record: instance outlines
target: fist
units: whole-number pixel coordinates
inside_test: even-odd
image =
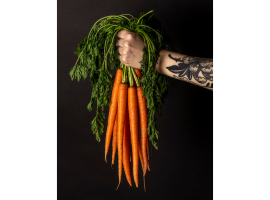
[[[118,45],[118,51],[119,55],[118,57],[121,62],[125,65],[131,67],[133,67],[139,69],[141,68],[141,66],[140,62],[143,58],[143,53],[142,49],[144,48],[144,43],[143,39],[139,34],[125,30],[123,30],[118,33],[118,37],[120,38],[116,44],[117,47]]]

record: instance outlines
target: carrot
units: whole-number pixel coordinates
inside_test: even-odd
[[[136,75],[140,80],[142,76],[140,70],[135,68],[134,67]]]
[[[138,186],[138,181],[139,161],[139,147],[138,128],[138,112],[137,99],[137,95],[136,88],[134,87],[129,87],[128,90],[128,106],[130,121],[130,127],[132,144],[132,148],[133,166],[133,177],[137,188]]]
[[[128,107],[127,107],[125,120],[123,142],[123,165],[125,173],[128,182],[132,187],[132,183],[130,171],[130,129],[129,120],[128,111]]]
[[[141,146],[140,141],[141,141],[141,137],[140,128],[139,130],[139,138],[138,136],[139,140],[139,145],[138,143],[139,149],[139,158],[141,163],[142,169],[143,171],[143,162],[141,150]]]
[[[149,138],[147,136],[147,149],[148,159],[149,161]]]
[[[147,130],[147,115],[146,100],[144,96],[143,98],[143,92],[141,87],[137,87],[138,101],[140,118],[141,134],[141,148],[143,160],[143,167],[144,167],[143,171],[143,175],[145,176],[147,169],[148,164],[147,151],[147,137],[148,139]]]
[[[118,120],[117,115],[116,115],[114,127],[113,132],[112,148],[112,164],[114,164],[115,156],[117,148],[117,124]]]
[[[142,171],[144,169],[143,166],[143,162],[141,149],[140,142],[139,145],[139,156],[142,168]]]
[[[117,113],[117,109],[118,103],[117,105],[118,99],[118,92],[119,84],[121,83],[122,79],[122,69],[118,69],[116,73],[116,74],[113,87],[111,99],[111,103],[109,112],[107,129],[106,133],[105,148],[105,160],[107,163],[106,156],[109,149],[111,138],[112,133],[115,121],[116,113]]]
[[[149,139],[147,134],[147,143],[146,141],[147,145],[146,147],[147,147],[148,160],[147,164],[148,163],[147,167],[148,165],[148,169],[150,172],[149,161]],[[136,70],[134,70],[136,75],[140,80],[142,76],[141,74],[141,71],[138,69],[134,68]],[[146,102],[146,99],[145,100]]]
[[[141,145],[140,143],[141,139],[141,134],[139,130],[139,155],[142,167],[142,170],[144,170],[144,165],[142,156]],[[145,180],[145,176],[143,176],[144,185],[144,189],[146,193]]]
[[[121,83],[119,84],[118,99],[118,116],[117,135],[118,161],[118,167],[119,183],[118,187],[119,187],[121,180],[122,173],[123,155],[123,141],[124,123],[125,119],[127,102],[128,90],[128,85],[125,83]]]
[[[144,166],[143,161],[141,149],[140,140],[139,141],[139,156],[142,168],[142,170],[144,170]],[[145,176],[143,177],[144,179],[143,178],[144,182],[144,188],[146,192],[145,183]]]

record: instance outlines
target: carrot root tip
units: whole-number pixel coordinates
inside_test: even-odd
[[[144,190],[146,193],[145,181],[145,176],[143,176],[144,182]]]
[[[120,181],[116,189],[117,190],[119,188],[120,184]]]
[[[114,170],[112,166],[112,165],[111,163],[111,168]]]

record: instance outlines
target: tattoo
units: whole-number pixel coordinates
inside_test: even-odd
[[[213,59],[209,59],[196,57],[186,56],[182,58],[175,58],[171,56],[171,54],[167,55],[177,63],[179,61],[178,65],[174,65],[167,67],[166,68],[171,72],[179,75],[174,75],[173,77],[177,79],[186,81],[209,89],[213,88]]]

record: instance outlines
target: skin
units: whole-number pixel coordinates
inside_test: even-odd
[[[205,72],[209,73],[210,70],[210,75],[213,77],[213,59],[209,58],[210,59],[193,57],[178,53],[162,49],[159,53],[159,56],[156,67],[157,71],[158,72],[170,77],[185,81],[208,89],[213,90],[213,88],[207,87],[205,86],[213,84],[213,79],[203,83],[197,79],[203,80],[203,76],[202,72],[197,73],[196,80],[193,76],[190,81],[187,77],[180,77],[179,74],[171,72],[167,67],[180,64],[168,56],[170,55],[174,58],[180,59],[185,64],[187,64],[188,68],[192,73],[195,70],[197,70],[200,64],[203,68],[199,71],[209,70]],[[145,44],[142,38],[139,34],[131,32],[126,30],[123,30],[118,33],[118,37],[120,38],[116,44],[118,47],[118,51],[119,55],[118,57],[121,62],[127,66],[139,69],[141,68],[141,64],[139,63],[143,57],[143,52],[142,50]],[[194,65],[195,64],[191,62],[196,58],[199,62],[198,66]],[[204,67],[207,66],[207,68]],[[205,63],[202,62],[207,62]]]
[[[139,34],[124,30],[123,30],[118,33],[118,37],[120,38],[116,44],[117,47],[118,45],[118,53],[120,54],[118,57],[121,62],[127,66],[130,66],[139,69],[141,68],[141,64],[139,63],[142,59],[143,55],[143,51],[142,50],[144,46],[144,42],[142,38]]]

